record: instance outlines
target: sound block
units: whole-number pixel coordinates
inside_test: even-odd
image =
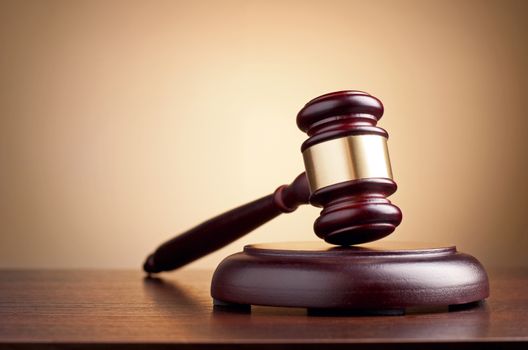
[[[455,246],[381,242],[356,246],[334,246],[321,242],[294,242],[247,245],[242,252],[226,257],[216,269],[212,279],[211,294],[216,306],[243,308],[252,305],[307,308],[311,312],[345,310],[371,314],[402,314],[409,310],[416,310],[450,306],[473,305],[489,296],[489,287],[487,273],[476,258],[457,251]]]

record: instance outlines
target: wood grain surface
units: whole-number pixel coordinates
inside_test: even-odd
[[[209,293],[212,271],[183,270],[162,275],[162,279],[146,279],[140,271],[102,270],[28,271],[0,270],[0,348],[17,349],[21,348],[44,349],[69,348],[168,348],[195,349],[272,348],[304,349],[323,348],[408,349],[469,348],[528,348],[528,270],[490,270],[491,296],[485,304],[471,309],[449,312],[436,312],[398,316],[307,316],[305,309],[254,307],[251,313],[239,313],[214,310]]]

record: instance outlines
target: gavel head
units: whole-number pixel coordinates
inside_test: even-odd
[[[315,233],[329,243],[340,245],[357,244],[376,240],[391,234],[402,220],[402,214],[399,208],[392,204],[387,198],[396,191],[397,186],[393,179],[387,146],[388,133],[383,129],[376,126],[384,111],[381,101],[365,92],[357,91],[341,91],[323,95],[308,102],[297,116],[297,125],[302,131],[307,133],[309,137],[301,146],[311,194],[310,203],[323,209],[314,224]]]

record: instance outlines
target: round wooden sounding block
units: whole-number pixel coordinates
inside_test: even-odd
[[[217,268],[212,279],[211,293],[216,306],[230,306],[253,305],[307,308],[311,310],[348,310],[403,313],[410,308],[425,308],[469,304],[485,299],[489,294],[488,277],[483,267],[475,257],[457,251],[454,245],[431,245],[408,243],[377,242],[358,246],[335,246],[322,242],[298,242],[248,245],[243,251],[225,258]]]

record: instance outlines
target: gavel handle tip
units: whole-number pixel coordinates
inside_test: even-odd
[[[153,273],[157,273],[162,272],[157,268],[156,267],[154,261],[154,254],[150,254],[143,265],[143,269],[149,276]]]

